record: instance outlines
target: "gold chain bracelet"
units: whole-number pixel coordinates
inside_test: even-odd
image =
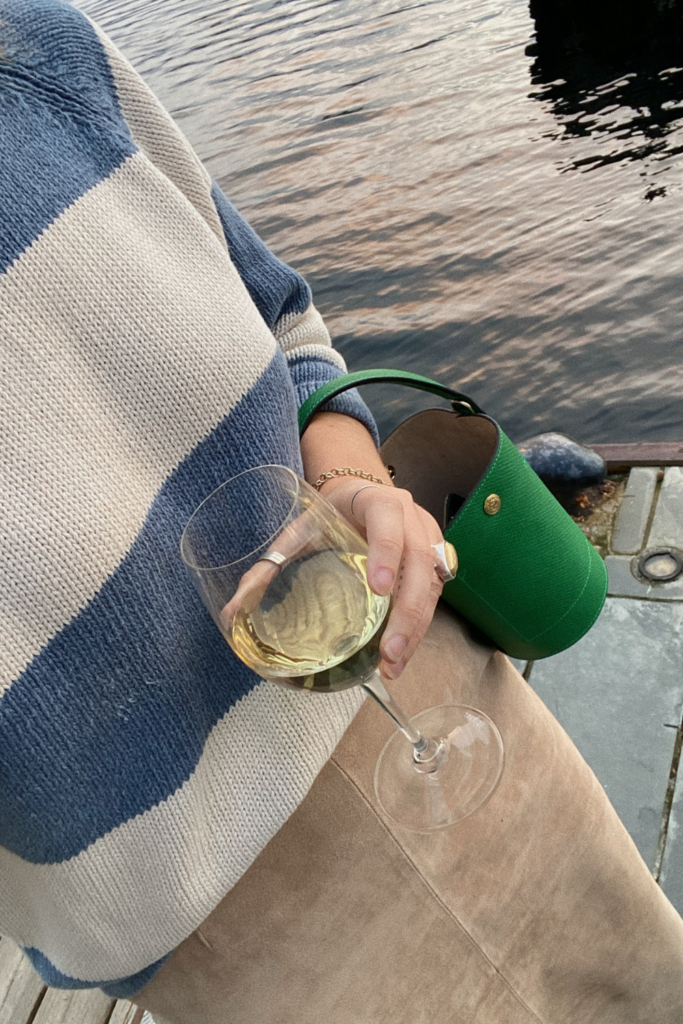
[[[318,491],[326,481],[343,476],[353,476],[368,480],[376,484],[385,485],[385,481],[375,476],[360,469],[355,469],[348,467],[343,468],[334,468],[328,472],[321,475],[315,483],[314,486]]]

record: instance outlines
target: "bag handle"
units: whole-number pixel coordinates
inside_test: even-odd
[[[375,369],[352,372],[329,381],[316,390],[301,406],[298,413],[299,433],[302,435],[315,412],[326,402],[347,390],[362,384],[375,382],[402,384],[409,387],[428,392],[451,401],[455,411],[465,415],[482,414],[483,410],[469,397],[427,377],[407,371],[386,369]]]

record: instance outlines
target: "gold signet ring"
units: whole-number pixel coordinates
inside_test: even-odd
[[[435,570],[437,574],[444,583],[448,582],[454,579],[456,575],[458,566],[458,559],[455,547],[449,541],[442,541],[441,543],[432,545],[431,546],[435,554]]]

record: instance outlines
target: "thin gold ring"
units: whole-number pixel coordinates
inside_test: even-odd
[[[353,504],[355,499],[360,492],[368,488],[372,488],[379,489],[379,485],[374,483],[370,483],[362,486],[355,491],[351,499],[350,504],[350,512],[353,517]]]

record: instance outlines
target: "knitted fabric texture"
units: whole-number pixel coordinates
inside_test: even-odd
[[[173,949],[202,922],[300,803],[360,705],[357,691],[312,697],[263,682],[234,657],[201,604],[178,553],[181,531],[196,505],[221,482],[251,466],[275,462],[301,470],[295,411],[316,386],[345,371],[301,276],[275,258],[212,182],[186,141],[127,62],[87,18],[64,0],[0,0],[4,60],[0,61],[0,458],[0,552],[3,580],[0,590],[0,931],[23,947],[48,983],[68,987],[101,986],[116,997],[136,993]],[[357,394],[330,405],[375,428]]]

